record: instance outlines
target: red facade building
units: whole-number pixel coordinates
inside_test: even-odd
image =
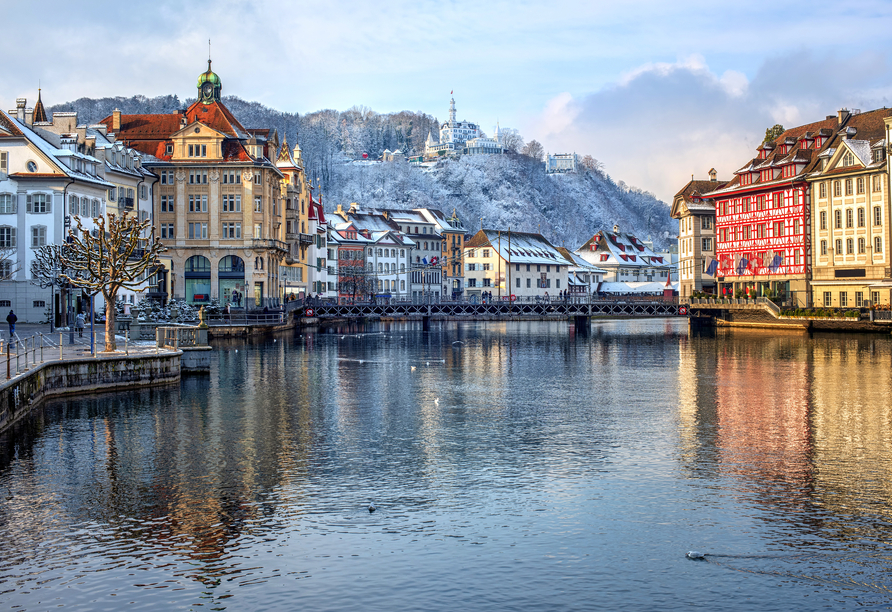
[[[809,282],[811,277],[811,195],[806,177],[819,163],[818,157],[831,142],[832,137],[848,118],[848,113],[841,111],[839,116],[831,116],[822,121],[786,130],[777,138],[760,146],[757,157],[735,172],[735,178],[723,187],[711,192],[709,196],[716,204],[716,234],[717,290],[720,295],[749,297],[772,296],[784,299],[798,306],[810,306]]]

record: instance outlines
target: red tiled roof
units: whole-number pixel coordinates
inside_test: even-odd
[[[182,128],[181,121],[183,114],[178,112],[169,114],[138,114],[121,116],[121,129],[116,132],[116,138],[130,141],[167,139]],[[197,101],[185,111],[186,124],[200,122],[232,138],[238,138],[249,133],[222,103],[216,102],[207,105]],[[112,128],[113,117],[109,116],[98,122],[106,125],[109,132],[115,132]]]
[[[21,137],[24,135],[6,115],[4,112],[0,112],[0,125],[4,129],[10,133],[10,136],[4,134],[0,136],[0,137]]]

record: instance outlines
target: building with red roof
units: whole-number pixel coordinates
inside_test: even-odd
[[[267,129],[246,129],[221,101],[222,83],[208,59],[208,70],[198,78],[198,100],[186,109],[170,114],[144,114],[124,115],[119,110],[101,121],[108,133],[144,155],[144,165],[161,177],[155,187],[153,217],[157,233],[168,248],[169,294],[195,305],[205,304],[213,300],[250,308],[279,305],[284,293],[284,275],[280,269],[291,249],[285,241],[285,214],[281,191],[282,173],[271,160],[277,159],[278,143],[275,131]]]
[[[715,202],[716,268],[716,287],[719,294],[725,296],[776,296],[796,306],[809,306],[811,302],[810,288],[812,249],[811,222],[811,195],[808,177],[819,164],[819,158],[830,147],[836,132],[844,127],[850,116],[847,111],[840,111],[839,115],[829,116],[824,120],[786,130],[778,137],[758,147],[756,157],[748,161],[734,173],[734,178],[725,185],[708,193],[708,197]]]

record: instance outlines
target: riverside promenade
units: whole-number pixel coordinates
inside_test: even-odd
[[[124,337],[118,337],[118,350],[113,353],[104,353],[104,331],[95,335],[94,349],[91,353],[89,330],[85,330],[83,337],[75,334],[73,345],[68,331],[59,332],[49,333],[49,325],[16,325],[16,341],[10,344],[8,330],[4,328],[0,344],[0,433],[39,405],[43,399],[56,396],[92,393],[119,388],[143,387],[177,382],[183,370],[181,358],[185,350],[197,350],[210,347],[178,347],[179,336],[165,336],[161,342],[129,343]],[[193,328],[178,328],[187,334],[194,334]]]

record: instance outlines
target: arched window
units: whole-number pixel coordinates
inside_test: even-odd
[[[219,266],[219,272],[229,272],[234,273],[239,272],[244,273],[244,260],[237,256],[233,255],[229,255],[221,259]]]
[[[835,229],[842,229],[842,217],[841,210],[838,209],[834,211],[834,225]]]
[[[383,271],[383,267],[382,263],[379,262],[377,265],[378,265],[378,271],[379,273]]]
[[[404,291],[405,289],[405,280],[401,280],[400,283],[400,289]]]
[[[400,257],[404,257],[405,255],[404,249],[401,249],[400,252]]]
[[[200,255],[195,255],[188,259],[185,264],[185,273],[210,273],[211,269],[210,262],[207,258]]]
[[[878,236],[874,238],[875,242],[874,247],[874,253],[882,253],[882,238]]]
[[[820,183],[819,193],[819,197],[824,198],[826,198],[827,193],[826,190],[826,185],[825,181]]]
[[[380,248],[377,249],[377,254],[379,257],[382,256],[382,249]]]
[[[369,256],[373,256],[373,249],[371,248],[368,249],[368,254]]]
[[[262,257],[256,257],[255,260],[255,269],[259,270],[263,270],[264,268],[264,261]]]
[[[404,264],[400,264],[400,270],[401,272],[405,272],[405,264],[403,263]]]
[[[853,227],[853,210],[851,209],[847,209],[846,212],[846,227],[849,228]]]
[[[853,195],[853,182],[851,178],[845,180],[845,193],[848,197],[848,195]]]
[[[865,209],[863,208],[859,208],[858,211],[858,227],[864,227],[866,222],[865,215]]]
[[[864,179],[863,177],[858,177],[857,180],[857,192],[858,194],[862,194],[865,192],[865,188]]]
[[[842,255],[842,240],[840,239],[836,239],[835,242],[835,250],[834,255],[837,256]]]
[[[846,254],[853,254],[854,250],[854,242],[852,238],[848,238],[846,241]]]
[[[859,237],[858,242],[858,253],[860,254],[864,254],[865,252],[866,246],[866,242],[864,237]]]
[[[836,197],[841,196],[840,183],[837,179],[836,181],[833,181],[833,196]]]

